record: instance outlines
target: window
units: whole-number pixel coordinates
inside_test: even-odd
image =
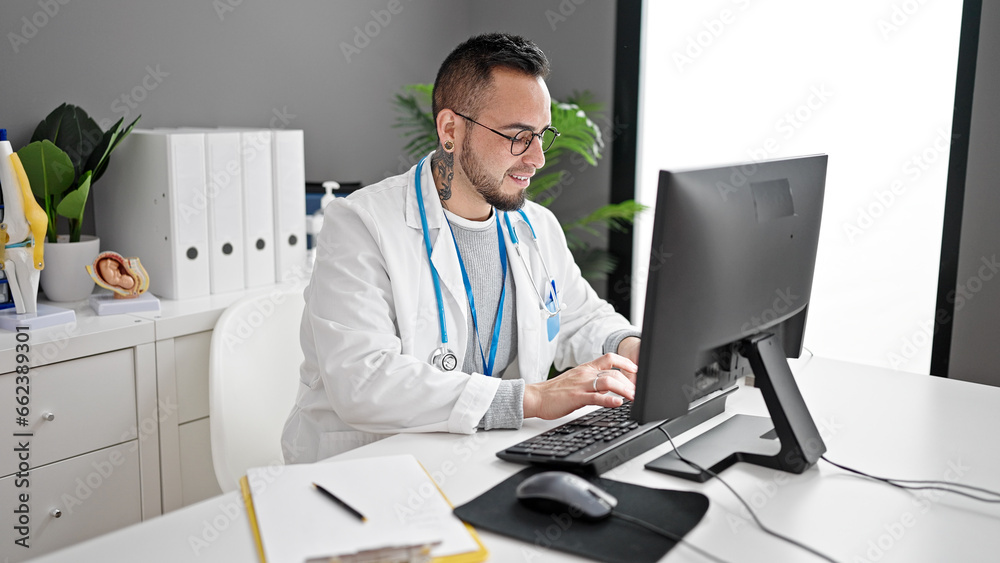
[[[823,220],[805,346],[818,355],[924,373],[929,370],[962,2],[844,0],[819,4],[794,0],[727,0],[707,3],[648,1],[644,4],[637,199],[654,206],[658,171],[825,152],[830,155]],[[633,278],[633,321],[641,324],[652,213],[637,221]]]

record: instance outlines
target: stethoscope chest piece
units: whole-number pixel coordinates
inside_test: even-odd
[[[436,349],[432,355],[431,362],[437,368],[444,371],[454,371],[458,366],[457,356],[449,349],[442,347]]]

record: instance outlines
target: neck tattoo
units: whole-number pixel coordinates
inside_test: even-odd
[[[432,158],[433,174],[437,184],[439,197],[443,203],[452,197],[452,183],[454,175],[454,154],[440,149]]]

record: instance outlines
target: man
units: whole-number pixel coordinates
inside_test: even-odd
[[[525,200],[524,192],[556,133],[550,130],[550,97],[544,80],[548,73],[548,60],[537,46],[520,36],[491,34],[473,37],[456,48],[441,65],[434,87],[433,104],[439,148],[407,173],[383,181],[327,205],[300,333],[304,355],[299,392],[282,437],[286,462],[307,462],[325,458],[398,432],[473,432],[477,429],[518,428],[525,417],[559,418],[584,405],[620,406],[623,397],[632,399],[639,346],[638,331],[595,294],[575,266],[558,222],[547,209]],[[546,379],[553,361],[559,369],[577,366],[552,379]]]

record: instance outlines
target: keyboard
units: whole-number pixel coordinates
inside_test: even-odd
[[[619,407],[597,409],[578,418],[500,451],[496,455],[500,458],[508,461],[596,473],[602,473],[624,463],[633,458],[666,441],[665,433],[657,429],[664,421],[640,424],[630,418],[631,402],[627,400]]]

